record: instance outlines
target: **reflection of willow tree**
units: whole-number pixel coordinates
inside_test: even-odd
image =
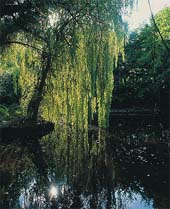
[[[106,208],[126,208],[131,198],[133,199],[134,194],[138,194],[142,196],[143,200],[148,202],[152,199],[156,208],[164,208],[168,207],[168,148],[164,143],[157,146],[155,138],[152,134],[149,136],[149,140],[154,140],[154,142],[150,144],[144,144],[144,135],[138,138],[143,142],[137,142],[127,143],[124,138],[118,140],[116,135],[111,136],[106,136],[106,133],[100,130],[93,131],[88,134],[74,131],[71,132],[65,129],[64,129],[60,135],[51,136],[50,142],[51,144],[48,143],[47,154],[50,158],[50,172],[55,173],[57,177],[61,178],[65,175],[67,175],[68,184],[71,186],[70,192],[66,193],[67,200],[67,204],[73,200],[75,209],[77,204],[78,204],[77,208],[81,208],[79,205],[88,204],[90,208],[100,208],[103,203]],[[64,205],[65,201],[66,200],[62,200]]]
[[[30,119],[36,120],[39,112],[39,107],[45,95],[45,99],[41,109],[45,118],[49,116],[55,121],[62,118],[66,124],[69,120],[72,124],[87,125],[88,116],[91,117],[96,110],[98,113],[99,125],[103,126],[107,126],[108,112],[110,106],[112,89],[112,71],[117,58],[118,53],[123,51],[123,38],[122,33],[123,23],[121,18],[122,8],[132,5],[132,0],[123,1],[107,0],[99,1],[97,0],[85,2],[81,1],[46,1],[37,0],[35,1],[24,1],[16,3],[13,1],[8,2],[3,1],[3,11],[1,15],[1,26],[2,30],[1,37],[1,45],[11,44],[15,44],[14,46],[18,51],[19,43],[21,49],[25,53],[21,53],[15,57],[17,63],[21,63],[20,81],[25,81],[25,85],[21,82],[21,87],[23,92],[29,91],[29,97],[27,97],[26,109],[27,115]],[[5,71],[8,67],[4,62],[1,68]],[[30,47],[31,53],[23,48]],[[24,60],[29,60],[27,64]],[[29,71],[30,67],[34,70]],[[9,52],[4,56],[8,56]],[[30,90],[27,89],[30,85]]]
[[[127,143],[124,137],[122,138],[118,135],[109,136],[102,130],[93,130],[88,133],[72,131],[66,128],[62,128],[48,137],[45,137],[41,142],[46,152],[43,154],[39,143],[33,141],[26,144],[24,150],[17,145],[17,152],[16,147],[9,146],[6,150],[10,154],[6,164],[1,166],[1,173],[4,172],[3,178],[2,193],[9,192],[6,203],[11,205],[12,209],[18,203],[18,199],[21,193],[24,193],[24,199],[28,194],[28,198],[32,203],[32,207],[39,208],[50,208],[48,194],[50,183],[57,184],[59,181],[65,185],[65,194],[60,196],[54,204],[60,205],[60,208],[71,208],[78,209],[83,208],[83,204],[88,205],[88,208],[95,209],[103,207],[108,209],[115,208],[127,208],[128,203],[135,193],[141,195],[146,202],[153,198],[155,208],[168,208],[168,154],[168,147],[161,143],[157,146],[155,138],[151,132],[149,139],[153,144],[145,144],[140,137],[138,142]],[[17,165],[9,167],[11,159],[16,159]],[[47,181],[47,171],[50,178],[53,182]],[[4,201],[3,197],[0,203],[4,209]],[[18,152],[22,155],[15,158]],[[34,186],[30,187],[35,178]],[[43,161],[45,155],[48,157]],[[148,131],[147,133],[147,141],[148,139]],[[34,198],[35,202],[32,201]]]
[[[72,208],[83,208],[83,201],[86,201],[90,208],[100,208],[105,201],[107,208],[114,208],[115,204],[115,193],[114,189],[115,181],[115,167],[111,157],[106,151],[105,136],[99,131],[87,133],[88,132],[78,132],[64,128],[62,132],[58,136],[52,135],[50,140],[51,144],[48,143],[47,154],[50,158],[49,163],[50,170],[49,171],[51,174],[54,173],[57,175],[53,178],[62,178],[65,174],[67,177],[67,184],[71,186],[71,190],[66,193],[66,200],[62,198],[61,202],[64,209],[64,204],[69,205],[73,200]],[[81,199],[80,195],[83,195],[83,199]]]

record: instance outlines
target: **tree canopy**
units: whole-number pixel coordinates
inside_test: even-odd
[[[158,107],[160,104],[160,93],[164,88],[164,91],[169,91],[168,89],[170,85],[170,68],[169,70],[170,62],[170,56],[168,48],[170,48],[170,8],[168,7],[162,10],[156,14],[155,18],[155,24],[151,18],[150,23],[131,33],[127,44],[125,47],[125,63],[120,60],[118,69],[115,70],[115,78],[118,77],[118,81],[114,90],[117,91],[118,98],[113,96],[113,102],[116,98],[124,103],[128,103],[127,101],[132,101],[133,105],[137,104],[141,106],[150,107],[154,107],[155,103]],[[123,101],[120,100],[123,99]]]
[[[5,52],[2,54],[3,58],[10,54],[6,46],[9,44],[15,44],[16,52],[23,51],[17,55],[16,61],[20,66],[20,73],[19,80],[22,92],[21,103],[24,101],[25,112],[29,118],[36,120],[38,115],[39,107],[43,98],[44,98],[41,108],[42,115],[47,118],[47,112],[53,113],[54,121],[59,116],[63,118],[67,115],[65,122],[71,121],[74,124],[78,124],[79,118],[84,118],[81,123],[86,125],[95,112],[97,112],[100,126],[107,126],[107,122],[109,115],[109,111],[113,86],[113,69],[116,62],[118,54],[123,52],[123,29],[122,12],[128,6],[132,6],[134,1],[130,0],[122,1],[113,0],[69,1],[52,0],[48,1],[41,0],[17,1],[13,1],[2,1],[2,7],[0,15],[1,19],[1,38],[1,48],[5,47]],[[1,64],[4,71],[8,68]],[[23,100],[24,92],[28,92]],[[29,46],[29,50],[24,48]]]

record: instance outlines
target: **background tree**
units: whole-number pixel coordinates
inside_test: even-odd
[[[119,77],[115,91],[117,91],[117,100],[120,100],[119,103],[126,103],[130,106],[140,106],[152,108],[156,105],[160,107],[160,93],[163,89],[168,92],[170,76],[169,78],[170,72],[169,66],[170,64],[170,55],[167,49],[164,45],[165,42],[168,48],[170,45],[170,21],[169,17],[170,13],[170,8],[166,8],[161,11],[155,16],[155,21],[164,40],[163,43],[159,33],[155,27],[155,24],[151,21],[150,25],[146,25],[142,28],[141,28],[130,34],[129,40],[125,48],[125,61],[122,65],[121,59],[118,69],[117,68],[115,73],[117,78]],[[130,100],[132,102],[126,102]],[[114,95],[113,98],[114,101]]]

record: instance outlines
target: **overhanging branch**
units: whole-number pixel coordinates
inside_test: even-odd
[[[42,49],[39,48],[31,45],[30,44],[18,41],[4,41],[6,42],[1,42],[1,45],[14,44],[18,44],[26,47],[31,48],[42,53],[48,54],[47,53],[47,52],[42,50]]]

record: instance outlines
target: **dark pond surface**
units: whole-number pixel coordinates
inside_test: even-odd
[[[40,139],[32,138],[22,142],[17,141],[10,144],[0,144],[0,209],[60,209],[65,209],[69,208],[76,209],[169,209],[169,200],[169,131],[153,127],[149,125],[132,127],[122,126],[121,124],[116,127],[111,127],[109,131],[101,130],[95,127],[91,127],[89,131],[81,131],[71,130],[71,128],[62,126],[51,134]]]

